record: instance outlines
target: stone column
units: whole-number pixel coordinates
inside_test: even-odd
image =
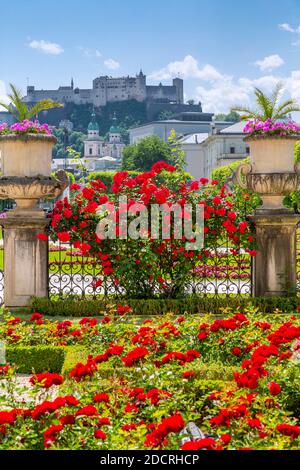
[[[7,308],[28,306],[33,296],[42,297],[48,296],[48,242],[37,238],[38,233],[45,232],[50,220],[42,216],[30,217],[14,216],[10,214],[7,218],[1,220],[1,224],[4,228],[4,301]]]
[[[278,296],[295,295],[297,283],[296,262],[297,257],[296,246],[296,233],[297,225],[300,220],[300,216],[292,213],[274,214],[272,210],[263,214],[252,215],[251,220],[255,223],[257,244],[257,254],[253,261],[252,280],[253,296]]]

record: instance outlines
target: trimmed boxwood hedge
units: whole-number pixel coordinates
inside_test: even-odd
[[[272,313],[277,309],[285,313],[295,312],[300,303],[300,299],[296,296],[286,297],[260,297],[254,298],[237,296],[228,298],[220,296],[203,297],[203,296],[192,295],[182,299],[147,299],[143,300],[129,299],[124,299],[120,300],[99,298],[98,300],[94,300],[82,299],[84,300],[72,299],[54,300],[47,298],[33,298],[31,305],[31,311],[37,311],[44,315],[72,317],[95,316],[101,315],[108,310],[108,305],[117,304],[128,305],[132,307],[132,314],[149,316],[154,315],[161,315],[171,312],[180,315],[186,313],[192,314],[205,313],[211,313],[218,314],[222,313],[222,309],[229,307],[233,309],[244,309],[248,306],[257,307],[261,313]]]
[[[67,348],[59,346],[52,346],[45,345],[41,346],[6,346],[6,360],[9,364],[17,366],[18,373],[30,374],[34,371],[35,373],[48,372],[61,372],[65,359]]]

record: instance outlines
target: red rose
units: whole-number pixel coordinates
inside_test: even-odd
[[[31,315],[30,320],[30,321],[34,321],[41,320],[43,317],[43,315],[39,314],[41,313],[35,312]]]
[[[208,332],[204,331],[201,331],[198,335],[198,339],[201,341],[206,339],[208,336]]]
[[[272,396],[276,396],[276,395],[280,394],[281,390],[281,386],[277,383],[272,381],[272,382],[269,383],[268,386],[270,393]]]
[[[109,399],[109,395],[106,393],[98,393],[94,395],[93,400],[96,403],[101,403],[101,402],[105,403],[109,403],[110,397]]]
[[[106,433],[101,430],[97,429],[99,430],[95,430],[94,433],[94,437],[97,439],[105,440],[106,438]]]
[[[43,373],[37,374],[35,375],[30,378],[30,382],[33,386],[38,384],[44,388],[49,388],[54,385],[61,385],[63,382],[63,377],[60,375],[56,373],[51,373],[45,372],[47,373]]]
[[[295,425],[285,424],[278,424],[275,429],[283,435],[291,437],[294,439],[295,439],[300,436],[300,427]]]
[[[81,408],[76,412],[76,416],[93,416],[97,414],[98,414],[97,408],[95,406],[91,405],[88,405]]]
[[[205,449],[209,450],[213,449],[216,443],[214,439],[209,437],[207,438],[198,439],[196,440],[187,442],[181,446],[181,450],[200,450]]]
[[[230,443],[230,442],[232,438],[229,434],[224,434],[220,436],[220,438],[223,443],[223,444],[227,445],[226,444]]]
[[[240,348],[236,347],[235,347],[233,348],[232,349],[232,354],[236,356],[238,356],[242,354],[242,350]]]
[[[40,233],[35,237],[38,239],[44,241],[48,241],[48,236],[44,233]]]
[[[189,371],[184,372],[182,373],[182,377],[186,379],[193,377],[195,377],[196,373],[195,375],[195,372]]]
[[[64,243],[68,242],[70,240],[70,236],[68,232],[66,231],[62,232],[58,232],[57,236],[60,241]]]
[[[75,417],[73,415],[69,414],[69,415],[62,416],[60,419],[60,423],[64,426],[65,425],[71,425],[75,424]]]

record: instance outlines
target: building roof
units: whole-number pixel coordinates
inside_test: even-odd
[[[88,131],[95,131],[99,132],[99,126],[97,122],[96,121],[96,116],[94,112],[92,114],[92,119],[88,126]]]
[[[102,157],[97,160],[100,161],[109,161],[114,162],[112,161],[117,161],[117,159],[110,156],[104,156],[106,157]]]
[[[115,125],[112,125],[110,128],[109,132],[112,133],[116,133],[120,134],[121,132],[119,127]]]
[[[241,121],[240,121],[221,130],[220,133],[221,134],[243,134],[243,129],[245,126],[245,122]]]
[[[194,133],[186,135],[185,136],[180,139],[179,138],[179,143],[182,144],[199,144],[206,140],[208,138],[209,134],[207,133]]]
[[[188,121],[176,119],[169,119],[165,120],[161,120],[153,121],[139,125],[133,127],[129,129],[129,132],[134,130],[137,129],[145,127],[152,126],[171,124],[193,125],[198,124],[203,124],[207,125],[211,121],[201,121],[197,120],[193,121]]]

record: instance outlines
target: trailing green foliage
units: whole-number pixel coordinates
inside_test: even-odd
[[[244,309],[249,306],[257,308],[263,313],[272,313],[277,310],[286,313],[295,312],[300,302],[298,297],[259,297],[253,298],[236,296],[227,298],[220,295],[208,297],[193,295],[180,299],[125,299],[121,301],[113,298],[108,299],[90,300],[69,299],[59,300],[53,300],[46,298],[33,298],[31,305],[31,311],[37,311],[42,314],[52,316],[75,317],[102,315],[113,304],[120,304],[132,306],[132,314],[137,315],[149,316],[154,315],[163,315],[169,312],[179,315],[186,313],[192,314],[207,313],[221,314],[223,309],[227,308],[238,309]]]
[[[33,372],[40,373],[45,371],[52,372],[61,372],[65,360],[66,348],[59,346],[11,346],[12,345],[6,347],[6,361],[10,364],[15,364],[19,373],[29,374]]]
[[[261,202],[260,197],[256,194],[249,190],[242,189],[239,185],[236,180],[235,175],[237,169],[241,164],[245,164],[250,163],[250,157],[246,158],[246,159],[234,162],[228,165],[216,168],[212,173],[212,179],[218,181],[220,186],[227,185],[231,188],[234,194],[235,209],[243,211],[247,215],[252,214],[254,209],[260,206]]]

